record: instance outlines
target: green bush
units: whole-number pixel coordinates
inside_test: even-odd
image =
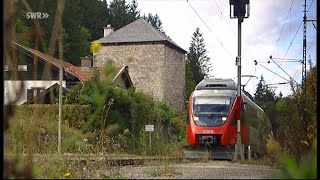
[[[142,154],[145,153],[145,140],[148,139],[148,133],[144,133],[145,125],[150,123],[155,125],[156,130],[153,134],[153,141],[158,141],[162,143],[159,146],[164,143],[169,143],[169,136],[175,139],[179,139],[183,136],[184,126],[179,120],[174,118],[174,114],[171,108],[164,102],[155,101],[152,97],[145,93],[132,89],[124,90],[116,87],[110,84],[110,77],[109,75],[113,73],[110,68],[110,63],[105,69],[104,76],[109,78],[103,81],[99,80],[100,75],[97,73],[90,79],[72,88],[66,96],[65,101],[64,99],[65,104],[79,104],[91,106],[88,115],[84,125],[80,124],[84,132],[94,132],[94,138],[90,140],[90,143],[98,143],[102,149],[111,149],[106,147],[111,140],[123,147],[128,147],[126,152]],[[126,136],[122,133],[127,130]],[[157,148],[157,144],[152,147]]]
[[[281,156],[279,153],[279,156],[285,166],[281,169],[280,173],[276,174],[273,178],[280,179],[317,179],[317,141],[314,141],[314,143],[312,146],[311,151],[303,156],[302,157],[301,162],[302,163],[298,164],[293,157],[287,154],[282,153]]]

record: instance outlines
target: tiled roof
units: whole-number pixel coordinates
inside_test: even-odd
[[[91,68],[86,70],[82,70],[81,67],[75,66],[72,64],[68,62],[64,61],[62,61],[62,66],[66,72],[67,72],[76,77],[81,81],[85,81],[89,79],[94,71],[96,70],[100,72],[101,74],[102,70],[102,67],[91,67]],[[13,42],[13,46],[14,45],[20,48],[21,48],[26,51],[39,57],[46,62],[47,62],[58,68],[60,68],[60,64],[61,64],[60,60],[53,57],[49,55],[34,49],[25,47],[17,43]],[[123,69],[123,67],[115,67],[116,73],[117,74],[119,74],[119,71]],[[101,78],[103,78],[102,75]]]
[[[100,43],[106,44],[121,43],[125,43],[146,42],[168,42],[177,48],[185,53],[186,53],[186,51],[180,47],[171,39],[163,33],[158,30],[145,20],[142,18],[139,19],[129,24],[106,36],[99,39]]]

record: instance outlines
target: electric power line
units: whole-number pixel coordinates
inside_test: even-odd
[[[304,21],[302,21],[299,27],[292,40],[290,43],[290,44],[281,62],[280,63],[281,66],[282,62],[285,58],[285,57],[287,54],[296,36],[299,31],[301,26],[303,22]],[[315,0],[313,0],[310,5],[307,11],[307,13],[308,13],[314,1]],[[274,75],[273,78],[270,83],[272,83],[275,77]],[[276,71],[277,72],[279,68],[279,65]]]
[[[309,51],[312,46],[316,36],[316,34],[315,34],[311,43],[307,51],[308,53]],[[306,13],[307,14],[312,6],[312,5],[314,1],[315,0],[313,0],[310,5]],[[299,70],[300,69],[297,69],[293,76],[294,78],[295,76]],[[301,27],[302,22],[300,25]],[[282,90],[285,88],[280,89]]]
[[[271,60],[279,67],[277,68],[281,68],[282,71],[286,73],[289,77],[295,81],[282,67],[277,64],[279,63],[275,63],[277,62],[273,60],[271,56]],[[284,60],[283,58],[281,61],[281,64]]]
[[[280,93],[283,89],[287,88],[288,85],[291,85],[289,84],[286,85],[282,88],[281,87]],[[293,76],[294,78],[295,76],[299,70],[300,69],[297,69]],[[290,87],[291,89],[291,86]]]
[[[294,40],[299,31],[301,26],[303,22],[302,20],[301,23],[299,27],[292,40],[290,43],[288,48],[283,58],[282,57],[282,61],[280,63],[281,66],[282,62],[285,58]],[[273,76],[273,78],[270,83],[272,83],[273,79],[274,81],[275,76]],[[277,69],[276,72],[279,68],[279,65]]]
[[[307,51],[308,53],[311,48],[315,39],[317,34],[315,34],[311,43],[310,44],[308,49]]]
[[[221,9],[217,3],[216,0],[214,0],[215,4],[224,18],[226,21],[229,27],[236,37],[237,34],[236,33],[230,24],[226,17],[223,13]],[[255,74],[257,73],[253,70],[253,71]],[[253,59],[252,55],[251,58],[252,59]],[[213,3],[212,0],[211,2]],[[251,74],[253,74],[252,72]]]
[[[281,76],[275,72],[262,65],[262,64],[257,62],[257,60],[254,60],[255,63],[258,64],[264,68],[268,70],[274,74],[278,76],[287,81],[290,81],[285,78]],[[270,84],[271,84],[271,83],[270,82]]]
[[[281,36],[284,28],[287,21],[287,19],[289,16],[291,9],[291,8],[293,4],[294,0],[292,0],[288,13],[284,24],[283,24],[280,34],[278,38],[275,46],[272,52],[273,55],[275,49],[276,49],[277,46]]]
[[[306,13],[306,15],[309,11],[314,1],[315,0],[313,0],[310,5]]]
[[[225,19],[227,19],[225,15],[223,13],[216,1],[217,0],[214,0],[215,4],[224,18],[226,21],[229,27],[234,34],[235,36],[236,34],[236,33],[233,29],[229,23],[230,22]],[[211,0],[211,2],[212,2],[212,1]]]
[[[194,8],[190,3],[188,0],[187,1],[190,6],[200,19],[210,31],[211,32],[213,32],[205,22]],[[231,54],[219,39],[215,36],[216,38],[220,43],[223,48],[227,51],[230,56],[233,56]]]

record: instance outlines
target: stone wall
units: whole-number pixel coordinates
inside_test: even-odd
[[[185,56],[184,54],[179,52],[174,49],[165,46],[165,64],[163,69],[164,73],[163,79],[165,84],[164,98],[166,99],[170,106],[174,107],[174,109],[183,109],[185,105],[185,69],[186,63]]]
[[[150,44],[108,45],[101,47],[95,56],[93,66],[101,67],[106,61],[111,60],[113,61],[115,66],[121,66],[125,64],[129,66],[129,74],[136,89],[143,91],[153,96],[155,100],[164,100],[176,111],[181,111],[184,105],[185,73],[185,55],[161,43]]]

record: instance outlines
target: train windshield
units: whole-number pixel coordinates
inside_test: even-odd
[[[211,96],[209,97],[195,97],[194,100],[194,113],[197,114],[214,114],[227,115],[229,110],[232,98],[230,97],[224,97],[218,96],[220,97]]]
[[[232,102],[233,98],[229,96],[202,96],[200,97],[194,97],[193,111],[195,118],[194,116],[194,121],[196,125],[203,126],[219,126],[224,124],[227,116],[231,107]]]

